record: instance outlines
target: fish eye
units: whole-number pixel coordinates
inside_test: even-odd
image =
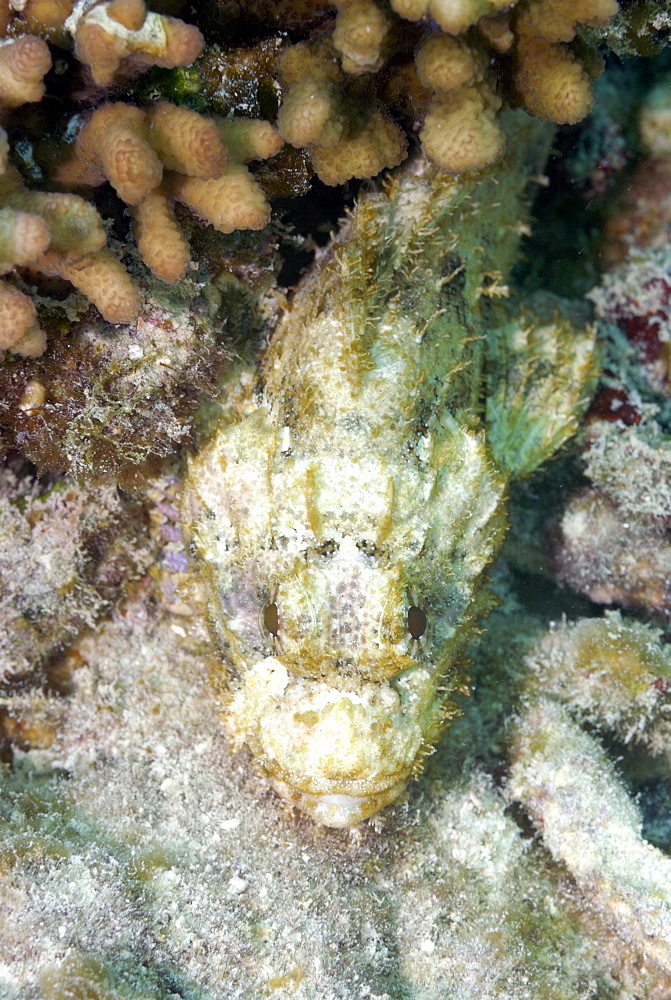
[[[279,617],[277,604],[275,602],[271,602],[266,604],[263,611],[263,624],[265,628],[272,636],[277,637],[279,630]]]
[[[420,608],[414,605],[409,607],[407,615],[407,627],[412,638],[416,640],[420,639],[424,634],[426,630],[428,622],[425,612]]]

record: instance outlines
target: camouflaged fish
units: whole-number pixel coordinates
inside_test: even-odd
[[[465,686],[461,661],[478,615],[488,608],[486,573],[506,534],[506,492],[511,477],[527,475],[575,430],[595,374],[594,333],[578,310],[545,293],[524,304],[507,291],[503,276],[515,259],[528,208],[530,176],[544,163],[549,131],[519,114],[509,120],[508,155],[502,163],[470,179],[448,177],[420,159],[396,175],[384,189],[364,196],[296,292],[263,356],[260,379],[248,377],[237,386],[207,445],[191,460],[182,508],[185,528],[208,581],[211,617],[222,651],[222,669],[230,672],[225,722],[235,747],[246,744],[278,793],[325,825],[355,825],[398,797],[457,710],[453,697]]]

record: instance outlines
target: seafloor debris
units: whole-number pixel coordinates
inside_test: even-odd
[[[669,612],[671,608],[671,548],[668,537],[668,527],[671,514],[671,439],[653,422],[625,427],[616,418],[615,424],[605,421],[592,427],[584,457],[586,464],[585,473],[592,484],[575,493],[558,519],[554,550],[555,566],[559,579],[597,602]]]
[[[22,1000],[30,988],[166,999],[178,988],[221,1000],[283,989],[304,1000],[317,993],[351,1000],[354,980],[376,995],[395,997],[399,980],[412,1000],[441,1000],[452,994],[471,1000],[524,1000],[530,989],[559,1000],[584,996],[601,1000],[662,1000],[669,988],[671,952],[669,860],[641,840],[637,813],[605,754],[570,715],[639,739],[666,725],[669,663],[654,631],[613,618],[549,632],[504,608],[495,614],[483,650],[472,654],[476,694],[405,801],[389,809],[382,827],[363,826],[356,838],[278,812],[275,798],[261,793],[247,766],[230,755],[206,676],[216,657],[200,621],[170,614],[142,588],[123,608],[73,648],[70,693],[57,704],[33,693],[21,701],[23,733],[45,736],[49,710],[58,717],[41,746],[13,743],[14,766],[0,765],[0,840],[7,878],[1,890],[5,916],[0,935],[5,960],[0,979],[7,1000]],[[482,768],[492,750],[511,741],[512,769],[508,779],[499,757],[498,784]],[[523,801],[539,830],[537,838],[516,823],[515,800]],[[541,633],[525,658],[519,640],[530,642]],[[482,727],[486,714],[499,719]]]
[[[642,102],[639,126],[644,157],[616,203],[602,237],[604,259],[609,268],[599,284],[590,292],[601,327],[605,349],[605,368],[602,383],[590,407],[590,422],[583,441],[582,458],[589,485],[577,489],[557,517],[554,541],[554,565],[560,580],[598,602],[668,614],[671,609],[669,585],[671,562],[668,529],[671,512],[670,417],[671,351],[671,256],[667,247],[670,222],[671,179],[669,145],[670,89],[666,77],[656,84]]]
[[[46,489],[32,473],[21,468],[16,473],[11,462],[2,471],[0,479],[0,685],[4,691],[49,687],[49,665],[54,663],[83,628],[92,626],[115,604],[118,594],[146,570],[154,556],[149,540],[146,512],[136,499],[121,496],[113,486],[84,489],[71,480],[61,480]],[[4,709],[11,712],[11,703],[4,702]]]
[[[668,761],[671,735],[671,657],[653,628],[611,614],[600,620],[584,620],[552,630],[532,648],[525,661],[529,670],[523,704],[513,730],[508,796],[523,803],[542,832],[544,843],[557,861],[566,866],[586,900],[591,917],[623,943],[622,965],[614,974],[635,992],[642,987],[626,966],[636,954],[653,985],[651,995],[663,997],[671,985],[671,862],[641,837],[641,818],[605,751],[577,725],[575,719],[589,723],[593,731],[613,734],[622,745],[637,744]]]

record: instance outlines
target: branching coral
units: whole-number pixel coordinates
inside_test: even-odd
[[[282,137],[296,147],[308,149],[317,173],[326,184],[339,184],[352,177],[372,177],[384,168],[397,165],[405,157],[407,146],[403,132],[378,110],[352,114],[341,91],[345,78],[328,46],[321,44],[314,48],[301,44],[283,52],[279,59],[280,76],[289,88],[278,116],[278,129]]]
[[[41,100],[45,92],[44,77],[52,65],[51,55],[45,42],[32,35],[25,35],[18,38],[7,40],[0,45],[0,106],[6,108],[15,108],[27,103]]]
[[[31,36],[23,36],[0,45],[0,107],[13,108],[41,98],[44,93],[43,77],[52,65],[47,44]],[[35,259],[47,249],[51,241],[51,231],[46,220],[23,205],[21,210],[3,203],[0,213],[0,274],[5,274],[17,264],[25,264]],[[4,282],[0,282],[0,352],[9,348],[16,352],[30,356],[41,353],[47,342],[38,324],[36,310],[32,301],[20,291]],[[0,127],[0,183],[4,187],[6,182],[9,148],[6,132]]]
[[[101,219],[95,208],[78,196],[27,190],[9,164],[7,139],[3,130],[0,154],[0,266],[4,274],[18,267],[32,275],[56,276],[66,279],[94,303],[108,322],[129,323],[138,317],[141,306],[140,293],[123,266],[104,246],[106,238]],[[74,35],[75,53],[90,69],[95,83],[105,85],[154,65],[170,67],[191,63],[202,52],[203,40],[199,30],[177,19],[148,12],[143,0],[113,0],[103,3],[81,3],[66,25]],[[0,107],[9,110],[28,102],[39,101],[45,93],[44,77],[53,62],[47,44],[38,34],[63,43],[62,29],[73,5],[66,1],[47,9],[43,3],[31,0],[21,12],[21,25],[36,33],[8,39],[0,47]],[[116,159],[128,176],[117,178],[122,193],[132,205],[159,185],[164,167],[155,155],[148,186],[138,174],[152,149],[141,142],[146,129],[144,112],[129,105],[106,105],[93,119],[101,124],[92,138],[101,156],[90,154],[89,173],[96,163]],[[1,346],[23,355],[40,354],[47,341],[37,323],[35,306],[20,288],[2,285],[4,325]],[[183,277],[189,262],[188,249],[164,207],[159,234],[148,235],[145,211],[142,244],[157,271],[173,282]],[[112,120],[108,110],[123,107],[123,120]],[[184,120],[172,122],[168,128],[183,130]],[[11,10],[7,7],[4,28],[8,29]],[[188,146],[190,134],[183,134],[183,143]],[[171,237],[163,247],[165,234]]]
[[[0,273],[5,274],[17,266],[72,278],[77,287],[83,287],[79,274],[96,274],[96,282],[84,281],[89,297],[111,322],[131,321],[139,312],[139,297],[123,266],[102,249],[106,239],[100,216],[94,208],[78,196],[57,193],[33,192],[24,187],[17,172],[7,165],[8,148],[5,134],[2,130],[3,155],[0,159]],[[0,106],[10,109],[26,103],[40,100],[44,93],[43,77],[51,66],[51,57],[44,41],[30,34],[5,42],[0,48]],[[3,283],[0,287],[4,324],[1,336],[0,347],[28,356],[38,355],[45,349],[46,339],[43,331],[38,327],[35,305],[21,290]]]
[[[515,7],[511,23],[516,37],[516,43],[513,53],[515,68],[514,82],[523,106],[534,115],[563,124],[571,124],[582,120],[591,110],[593,99],[591,91],[591,75],[600,72],[598,60],[584,65],[565,45],[574,39],[578,25],[603,26],[617,13],[618,5],[614,0],[530,0]]]
[[[30,191],[23,185],[17,172],[9,167],[0,178],[0,274],[18,267],[37,273],[61,275],[86,295],[109,322],[130,322],[137,317],[140,307],[139,295],[123,265],[104,247],[106,237],[99,214],[92,205],[76,195]],[[42,352],[47,341],[37,326],[35,306],[22,291],[2,284],[6,322],[1,346],[19,354],[33,356]]]
[[[30,357],[37,356],[42,353],[46,345],[45,335],[38,325],[36,308],[32,300],[18,289],[6,283],[0,283],[0,350],[10,349],[15,353]]]
[[[459,35],[483,18],[489,16],[510,5],[506,0],[409,0],[392,0],[392,7],[400,16],[408,20],[416,21],[422,18],[430,18],[436,22],[442,30],[451,35]]]
[[[384,103],[395,103],[422,125],[420,136],[425,151],[444,169],[456,173],[483,167],[500,157],[504,140],[496,119],[504,94],[538,117],[571,124],[585,118],[592,105],[590,79],[600,71],[600,60],[591,55],[582,61],[568,47],[579,25],[605,26],[618,9],[615,0],[525,0],[513,5],[493,0],[466,0],[456,3],[398,0],[391,5],[397,15],[420,24],[408,30],[401,21],[368,0],[341,2],[331,37],[300,44],[283,52],[278,63],[285,96],[278,120],[279,131],[288,142],[308,149],[317,173],[326,183],[333,184],[396,164],[403,155],[403,134],[384,113]],[[362,151],[364,132],[370,133],[369,147],[381,146],[376,159]],[[370,75],[384,69],[379,82]],[[432,30],[427,23],[439,26],[445,34]],[[414,52],[415,67],[408,61]],[[338,168],[329,169],[333,159]]]
[[[172,199],[180,201],[220,232],[229,233],[237,229],[262,229],[270,220],[270,209],[262,190],[243,164],[248,160],[276,155],[283,143],[270,124],[241,118],[234,122],[204,116],[164,101],[145,112],[131,104],[108,102],[96,110],[78,134],[72,156],[57,172],[61,184],[98,186],[108,179],[120,197],[132,208],[140,252],[148,266],[164,281],[173,282],[183,279],[190,261],[188,246],[177,225],[172,208]],[[164,177],[164,166],[174,172]]]

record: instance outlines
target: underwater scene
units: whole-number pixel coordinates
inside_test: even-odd
[[[33,0],[0,2],[0,1000],[670,1000],[671,986],[671,2],[664,0]]]

